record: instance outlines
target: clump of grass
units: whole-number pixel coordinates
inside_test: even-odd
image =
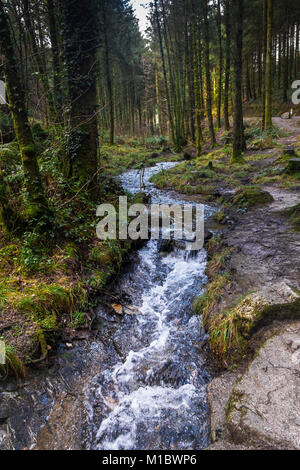
[[[206,272],[209,277],[209,278],[213,278],[215,275],[217,273],[224,269],[224,267],[230,255],[231,251],[227,246],[220,251],[215,253],[211,260],[208,262]]]
[[[0,380],[5,380],[8,376],[11,371],[17,378],[26,376],[26,368],[24,363],[19,357],[12,346],[6,344],[5,349],[5,364],[0,364]]]
[[[238,326],[236,320],[235,311],[230,311],[224,313],[220,316],[215,317],[210,325],[209,331],[210,337],[210,348],[213,353],[217,356],[219,360],[223,363],[229,351],[231,351],[236,348],[240,349],[243,348],[245,342],[239,334],[238,330]]]
[[[202,315],[203,322],[205,327],[209,326],[211,314],[216,306],[222,298],[226,289],[231,285],[230,277],[230,273],[227,272],[223,274],[219,274],[215,276],[212,282],[210,282],[204,294],[194,300],[193,306],[194,310],[197,315]]]

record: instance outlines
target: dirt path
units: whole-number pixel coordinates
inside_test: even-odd
[[[274,320],[265,326],[251,339],[250,348],[255,352],[262,342],[266,341],[253,362],[235,372],[227,371],[214,379],[209,387],[209,398],[211,406],[211,422],[214,439],[211,449],[298,448],[300,442],[295,437],[299,431],[300,416],[294,402],[295,391],[299,385],[299,362],[295,362],[295,355],[299,348],[299,335],[300,321],[289,323]],[[228,268],[233,276],[233,285],[218,307],[219,311],[226,311],[237,305],[238,299],[250,293],[273,292],[275,306],[281,291],[300,293],[300,234],[292,229],[284,210],[300,202],[299,191],[284,189],[275,185],[259,186],[274,197],[273,203],[249,211],[236,217],[233,227],[227,230],[224,236],[226,244],[234,250],[231,258],[228,263]],[[292,135],[277,140],[281,145],[292,146],[297,142],[300,135],[299,118],[288,120],[274,118],[272,123]],[[253,172],[259,172],[262,167],[272,166],[283,150],[275,148],[264,152],[274,155],[258,162],[252,161]],[[293,372],[289,378],[285,378],[286,369]],[[280,426],[275,421],[276,416],[280,416]],[[239,401],[234,401],[238,395],[244,397]],[[235,403],[229,412],[229,403]],[[272,365],[281,358],[276,367]],[[277,385],[284,382],[281,388]],[[241,384],[246,384],[244,390]],[[278,367],[281,371],[278,375]]]
[[[279,117],[275,117],[277,118],[273,118],[273,124],[274,124],[279,128],[283,130],[288,133],[292,133],[292,135],[281,139],[279,139],[279,143],[287,145],[291,145],[296,142],[297,142],[298,138],[300,135],[300,117],[295,117],[291,119],[283,119]]]

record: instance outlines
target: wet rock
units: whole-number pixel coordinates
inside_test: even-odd
[[[5,404],[5,402],[0,405],[0,425],[3,424],[5,424],[9,416],[9,409],[6,402]]]
[[[170,253],[174,250],[175,246],[175,240],[171,239],[169,240],[161,240],[159,244],[159,252],[162,253]]]
[[[287,165],[286,169],[286,173],[291,174],[291,175],[296,173],[300,172],[300,158],[294,158],[290,159]]]
[[[269,323],[274,320],[300,318],[300,297],[298,293],[291,289],[288,285],[283,282],[279,282],[271,285],[267,285],[260,291],[249,295],[244,299],[240,303],[235,309],[235,321],[238,326],[238,330],[241,335],[246,338],[250,337],[255,330],[264,325]]]
[[[231,436],[235,443],[265,449],[300,449],[299,402],[300,376],[300,346],[299,342],[300,322],[283,327],[280,334],[272,338],[263,346],[245,374],[233,389],[227,408],[227,423]]]
[[[205,243],[206,243],[213,238],[213,233],[211,231],[207,230],[205,230],[204,237],[204,239]]]
[[[137,315],[141,314],[140,308],[136,306],[132,305],[130,306],[125,306],[124,309],[124,314],[129,315]]]
[[[212,443],[214,444],[228,437],[228,431],[226,425],[226,406],[230,398],[233,386],[236,384],[239,374],[236,372],[227,372],[215,378],[209,383],[207,389],[208,395],[208,399],[210,406],[210,415],[211,435]]]

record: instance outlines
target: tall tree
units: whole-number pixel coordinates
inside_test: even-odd
[[[267,39],[266,62],[266,84],[265,95],[266,99],[265,110],[265,127],[268,129],[272,127],[272,50],[273,40],[272,33],[273,11],[273,0],[267,0]]]
[[[208,0],[202,0],[202,4],[204,23],[204,51],[205,63],[206,85],[206,102],[207,114],[209,123],[209,127],[212,145],[214,147],[216,143],[216,139],[214,125],[212,110],[212,87],[211,82],[210,59],[210,43],[209,32],[208,9]]]
[[[234,59],[234,79],[233,102],[233,146],[232,163],[239,163],[244,161],[242,155],[245,148],[244,126],[243,121],[242,85],[242,75],[243,63],[242,59],[243,45],[243,32],[244,10],[244,0],[232,0],[232,5],[234,28],[234,45],[233,49]]]
[[[69,119],[67,157],[64,167],[65,175],[81,181],[90,189],[90,193],[96,197],[97,177],[97,154],[98,150],[97,109],[96,105],[97,101],[96,73],[97,67],[97,47],[99,43],[99,35],[97,25],[97,2],[93,0],[87,0],[83,2],[79,0],[59,0],[61,15],[62,32],[67,69],[68,83]]]
[[[220,129],[221,125],[221,114],[222,96],[223,74],[223,57],[222,34],[222,25],[221,4],[221,0],[217,0],[217,20],[218,42],[218,75],[217,98],[217,129]]]
[[[230,129],[229,114],[229,91],[230,79],[231,57],[231,9],[230,0],[225,0],[225,12],[226,34],[226,53],[225,74],[225,78],[224,101],[224,114],[225,128],[227,131]]]
[[[20,76],[20,72],[17,60],[12,37],[9,24],[9,20],[5,4],[2,0],[0,0],[0,51],[2,60],[7,92],[9,106],[13,119],[15,132],[20,148],[24,177],[24,181],[28,200],[26,206],[27,215],[30,220],[37,220],[48,213],[48,205],[44,194],[44,190],[41,179],[37,158],[36,148],[28,118],[27,112],[25,106],[25,95]]]

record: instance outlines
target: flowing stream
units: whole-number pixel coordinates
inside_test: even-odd
[[[98,308],[94,341],[76,342],[70,350],[63,341],[56,362],[50,371],[45,370],[26,381],[21,387],[16,382],[0,385],[0,449],[14,449],[35,448],[42,449],[157,450],[193,450],[205,448],[209,445],[209,409],[207,401],[206,388],[209,378],[204,366],[206,358],[201,348],[208,337],[201,325],[201,319],[192,314],[192,299],[201,293],[207,281],[205,274],[206,251],[189,252],[178,246],[170,253],[161,253],[160,241],[151,240],[134,255],[133,261],[109,294],[124,303],[125,307],[130,306],[123,317],[110,315],[104,304]],[[164,169],[170,168],[175,163],[164,163],[145,170],[144,179],[145,191],[150,194],[153,203],[189,203],[166,191],[157,190],[150,181],[152,175]],[[124,190],[134,193],[140,189],[140,171],[131,171],[121,175]],[[214,210],[206,207],[206,217]]]
[[[116,363],[97,374],[90,385],[86,405],[88,410],[89,432],[89,448],[110,450],[171,449],[193,450],[204,448],[209,445],[209,410],[206,397],[206,386],[210,378],[204,368],[204,358],[200,346],[206,338],[200,319],[193,315],[191,307],[192,299],[201,292],[207,280],[205,275],[206,259],[206,250],[191,254],[179,247],[169,254],[160,254],[159,241],[150,240],[138,253],[137,261],[129,273],[122,278],[119,288],[130,300],[132,305],[129,315],[126,315],[114,335],[114,341],[118,346],[120,358]],[[145,170],[144,179],[145,192],[150,193],[153,203],[175,203],[184,204],[184,201],[176,199],[172,193],[158,190],[149,182],[152,175],[173,165],[172,163],[164,163]],[[140,189],[140,171],[131,171],[122,175],[121,179],[124,189],[133,193]],[[105,319],[105,314],[100,308],[99,317]],[[205,211],[210,215],[210,208]]]

